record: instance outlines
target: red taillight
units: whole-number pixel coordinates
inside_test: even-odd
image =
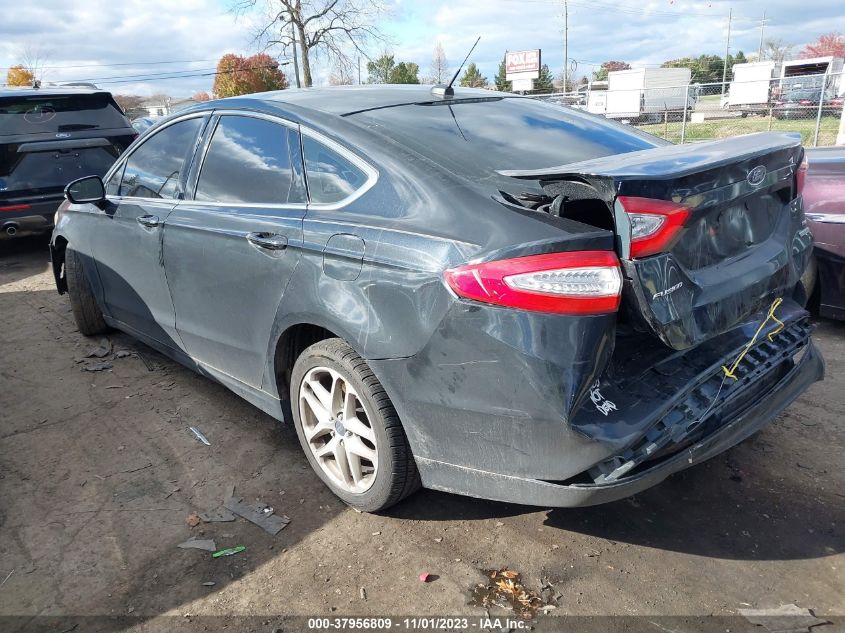
[[[805,185],[807,173],[809,165],[806,155],[802,162],[796,171],[796,196],[802,194]]]
[[[18,204],[16,205],[0,206],[0,212],[8,212],[22,210],[31,209],[30,205],[26,204]]]
[[[451,289],[460,297],[494,305],[539,312],[562,314],[598,314],[615,312],[619,308],[622,280],[619,263],[615,253],[604,251],[579,251],[536,255],[461,266],[444,271],[444,278]]]
[[[805,100],[800,100],[799,103],[801,105],[811,105],[814,103],[810,100],[809,100],[803,99]]]
[[[631,222],[631,245],[630,254],[631,258],[643,257],[666,251],[678,236],[689,215],[689,209],[675,202],[646,198],[627,196],[619,196],[618,200],[629,217]]]

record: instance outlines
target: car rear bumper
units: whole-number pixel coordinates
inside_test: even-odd
[[[824,361],[811,340],[800,361],[778,382],[758,398],[756,404],[721,427],[717,431],[646,470],[620,481],[601,484],[581,484],[563,485],[550,482],[473,469],[425,458],[416,460],[426,487],[470,496],[507,502],[550,507],[570,507],[596,505],[621,499],[633,495],[657,484],[672,474],[704,461],[738,444],[765,426],[775,418],[813,383],[824,378]]]
[[[54,227],[54,215],[63,199],[62,195],[54,198],[40,198],[36,201],[19,200],[5,201],[0,205],[0,239],[5,239],[49,232]],[[5,206],[13,207],[25,206],[25,208],[14,208],[10,210],[1,210]]]
[[[736,382],[725,377],[722,366],[730,366],[757,331],[761,319],[751,320],[719,337],[679,353],[647,335],[624,335],[611,342],[612,327],[599,337],[602,323],[574,325],[567,331],[565,321],[551,320],[551,327],[540,326],[549,317],[483,309],[448,319],[442,337],[413,358],[368,361],[393,401],[405,429],[425,487],[498,500],[548,506],[573,506],[603,503],[635,493],[657,483],[670,474],[729,448],[763,427],[825,372],[822,359],[811,343],[808,316],[796,301],[786,298],[776,312],[784,327],[769,321],[735,370]],[[574,386],[588,380],[584,397]],[[509,317],[522,327],[512,330],[507,324]]]

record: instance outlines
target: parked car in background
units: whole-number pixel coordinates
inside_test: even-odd
[[[819,313],[823,316],[845,321],[845,146],[807,149],[808,165],[804,190],[804,201],[806,216],[814,238],[814,259],[811,291],[817,294]]]
[[[819,102],[822,94],[820,90],[796,90],[785,94],[774,101],[772,108],[772,115],[778,119],[814,119],[818,116]],[[832,115],[840,111],[832,101],[830,97],[826,97],[825,102],[821,104],[822,116]]]
[[[88,174],[103,175],[137,135],[109,92],[80,88],[0,89],[0,238],[47,232],[52,228],[54,215],[63,198],[63,189],[71,181]]]
[[[592,505],[631,495],[737,444],[768,423],[823,374],[823,361],[813,345],[800,279],[812,252],[796,173],[805,151],[790,134],[761,134],[679,146],[597,116],[515,95],[415,86],[370,86],[269,93],[210,102],[178,114],[148,131],[106,174],[71,182],[53,234],[51,252],[58,291],[68,293],[79,331],[91,336],[115,326],[225,385],[279,420],[292,421],[308,461],[325,484],[345,502],[372,512],[394,504],[420,486],[541,507]]]

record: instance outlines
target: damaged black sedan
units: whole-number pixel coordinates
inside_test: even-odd
[[[283,91],[202,104],[152,128],[133,144],[105,176],[71,183],[50,244],[59,292],[67,291],[80,332],[91,335],[115,326],[223,384],[279,420],[292,421],[314,472],[346,503],[368,512],[388,507],[421,486],[485,498],[548,506],[599,504],[633,494],[735,445],[771,421],[825,371],[812,341],[801,278],[813,246],[802,208],[803,148],[793,136],[766,133],[680,147],[588,114],[526,98],[467,89],[448,91],[410,86]]]

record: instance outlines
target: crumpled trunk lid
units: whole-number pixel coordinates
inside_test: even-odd
[[[569,179],[588,183],[613,210],[619,253],[625,275],[622,309],[629,322],[639,329],[652,332],[667,345],[678,350],[687,349],[736,327],[758,313],[764,313],[778,297],[791,296],[809,257],[813,241],[804,219],[802,201],[798,194],[796,174],[804,155],[799,139],[790,135],[763,133],[704,143],[664,147],[602,158],[556,168],[526,172],[502,172],[513,177],[539,179],[545,188]],[[633,197],[672,202],[686,208],[689,213],[678,235],[663,252],[643,257],[631,256],[631,222],[620,198]]]

